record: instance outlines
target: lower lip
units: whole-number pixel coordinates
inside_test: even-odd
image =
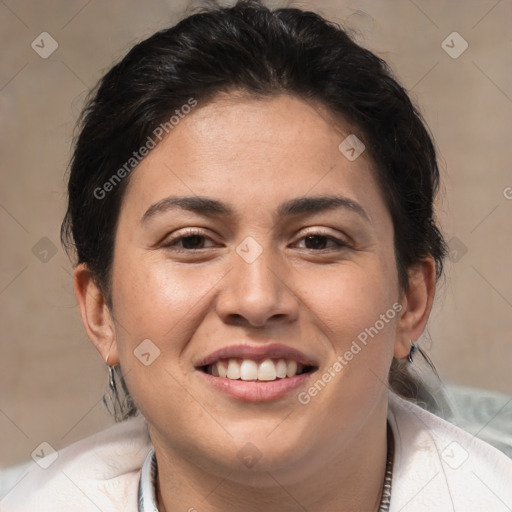
[[[233,397],[243,401],[252,402],[270,401],[281,398],[292,392],[305,383],[310,376],[312,372],[304,373],[293,377],[289,377],[272,381],[250,381],[236,380],[213,376],[200,370],[198,370],[204,377],[211,386]]]

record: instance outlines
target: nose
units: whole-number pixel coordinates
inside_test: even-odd
[[[286,271],[285,264],[272,249],[265,248],[254,261],[247,261],[235,251],[230,261],[232,265],[231,269],[222,281],[222,288],[217,298],[216,312],[226,324],[249,325],[255,327],[261,327],[269,323],[285,323],[292,322],[297,319],[299,308],[299,300],[293,290],[294,286],[290,281],[291,273]]]

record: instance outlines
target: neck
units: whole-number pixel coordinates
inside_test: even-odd
[[[218,467],[218,471],[207,470],[198,463],[171,450],[157,439],[153,439],[158,465],[158,508],[160,512],[186,511],[191,512],[240,512],[258,512],[263,509],[267,512],[295,512],[301,508],[305,510],[346,512],[357,510],[378,511],[385,476],[387,448],[386,419],[387,401],[385,410],[374,411],[377,416],[368,420],[360,431],[336,450],[331,446],[318,456],[310,453],[304,458],[303,467],[283,470],[255,472],[256,466],[245,476],[227,466]]]

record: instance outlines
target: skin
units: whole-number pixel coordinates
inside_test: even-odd
[[[318,105],[287,95],[261,99],[241,95],[219,98],[187,115],[132,173],[121,208],[112,267],[112,311],[84,264],[77,266],[74,275],[75,290],[87,334],[108,364],[120,363],[133,399],[147,420],[159,467],[159,510],[239,511],[354,510],[377,510],[384,476],[386,448],[387,376],[393,356],[404,359],[412,342],[422,334],[431,309],[435,283],[433,259],[429,258],[410,269],[410,287],[406,294],[400,291],[393,244],[393,225],[366,151],[352,163],[339,152],[338,145],[351,131],[348,125],[332,118]],[[245,403],[211,388],[193,366],[198,359],[221,347],[238,343],[263,344],[273,341],[299,349],[318,361],[318,370],[299,391],[307,390],[351,345],[358,335],[377,321],[396,302],[402,309],[306,406],[298,402],[297,391],[272,402]],[[196,196],[212,197],[233,207],[238,217],[222,217],[176,209],[164,211],[140,222],[148,207],[169,196]],[[280,218],[276,216],[278,206],[292,198],[338,194],[358,203],[366,211],[367,220],[348,207]],[[143,339],[150,339],[161,350],[160,356],[146,367],[132,353]],[[235,250],[248,235],[259,243],[263,253],[249,264]],[[253,467],[246,467],[236,455],[248,441],[255,445],[262,456]],[[177,240],[171,247],[162,247],[171,237],[188,236],[187,228],[197,228],[205,238]],[[315,239],[316,245],[303,238],[314,234],[334,237],[348,245],[340,248],[328,238]]]

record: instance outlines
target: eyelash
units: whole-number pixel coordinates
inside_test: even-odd
[[[200,251],[204,249],[177,249],[172,247],[178,243],[178,242],[189,237],[198,236],[205,238],[211,238],[198,230],[192,229],[184,234],[171,239],[164,243],[161,247],[171,249],[177,252],[188,252],[188,253]],[[314,232],[305,234],[298,240],[302,240],[311,237],[321,237],[333,242],[337,247],[333,249],[305,249],[314,252],[326,252],[332,250],[342,250],[350,247],[349,244],[331,235],[320,232]]]

